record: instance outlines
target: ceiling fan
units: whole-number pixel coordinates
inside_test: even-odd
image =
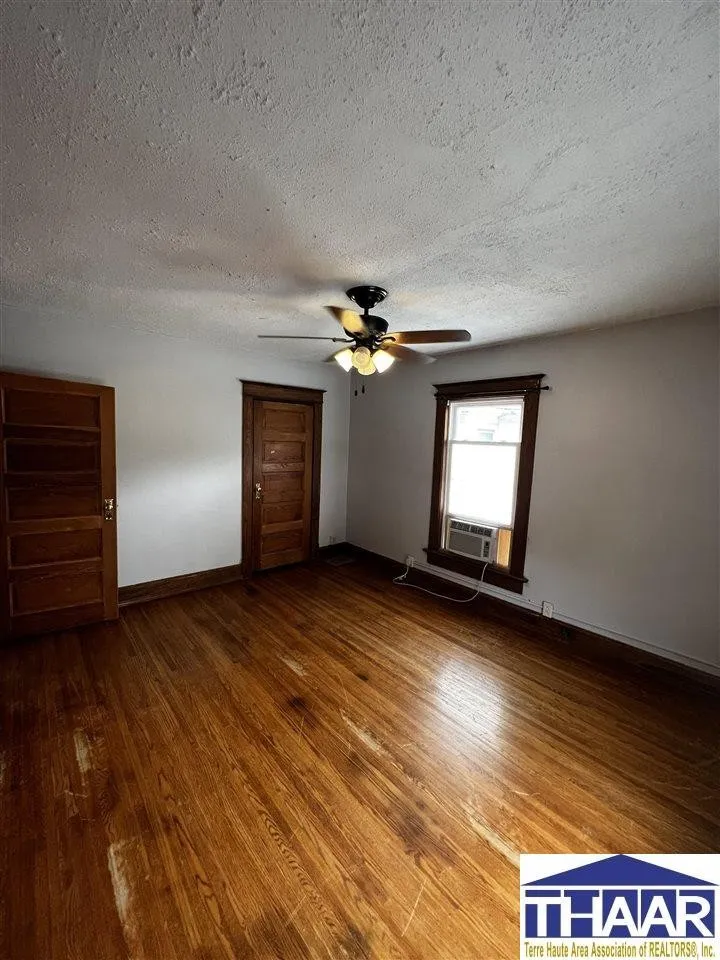
[[[350,309],[334,306],[326,308],[342,326],[346,337],[329,337],[278,335],[259,335],[260,338],[281,339],[305,339],[322,340],[350,344],[329,357],[328,361],[335,360],[347,373],[354,367],[360,375],[370,375],[376,372],[382,373],[390,367],[396,359],[425,363],[433,362],[434,358],[411,349],[406,345],[436,343],[466,342],[471,339],[470,332],[461,329],[388,332],[388,322],[383,318],[370,314],[370,310],[387,297],[387,291],[381,287],[370,285],[351,287],[345,294],[363,310],[362,315]]]

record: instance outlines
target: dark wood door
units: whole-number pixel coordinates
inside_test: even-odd
[[[311,553],[313,451],[314,429],[314,404],[254,400],[253,487],[253,552],[255,569],[265,569],[310,559]]]
[[[85,623],[118,617],[115,500],[114,392],[113,388],[0,372],[0,442],[3,448],[0,475],[0,625],[3,637],[18,636],[71,627]]]

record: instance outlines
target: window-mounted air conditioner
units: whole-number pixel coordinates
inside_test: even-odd
[[[492,563],[497,562],[498,528],[483,525],[459,519],[448,518],[447,524],[446,549],[456,553]]]

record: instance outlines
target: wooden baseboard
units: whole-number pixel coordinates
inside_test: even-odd
[[[317,559],[324,560],[342,553],[353,551],[358,548],[353,547],[347,541],[329,544],[318,549],[317,554]]]
[[[685,664],[674,661],[654,653],[565,622],[560,618],[547,619],[539,614],[502,599],[482,593],[471,605],[484,615],[520,630],[539,640],[562,646],[570,656],[620,664],[664,673],[668,676],[715,690],[720,692],[720,677]],[[469,588],[424,570],[413,568],[410,574],[411,582],[453,598],[462,599],[468,596]],[[365,559],[388,576],[396,576],[404,570],[404,564],[350,544],[346,549]]]
[[[133,604],[155,600],[197,590],[229,583],[242,579],[242,567],[240,563],[228,566],[152,581],[120,587],[119,592],[119,605],[123,607]]]

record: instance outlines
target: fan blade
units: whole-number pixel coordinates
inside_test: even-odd
[[[430,363],[434,362],[435,358],[431,356],[421,353],[404,346],[386,341],[380,348],[398,360],[406,360],[419,363]]]
[[[415,344],[438,343],[466,342],[471,340],[471,334],[466,330],[455,329],[457,330],[430,330],[395,332],[394,330],[386,335],[393,338],[397,344]]]
[[[354,311],[348,309],[332,306],[327,306],[326,309],[331,313],[344,329],[351,333],[364,337],[368,336],[370,332],[359,314]]]
[[[284,335],[258,335],[258,338],[269,339],[292,339],[315,340],[322,340],[336,342],[349,343],[353,341],[347,338],[335,337],[308,336]]]

